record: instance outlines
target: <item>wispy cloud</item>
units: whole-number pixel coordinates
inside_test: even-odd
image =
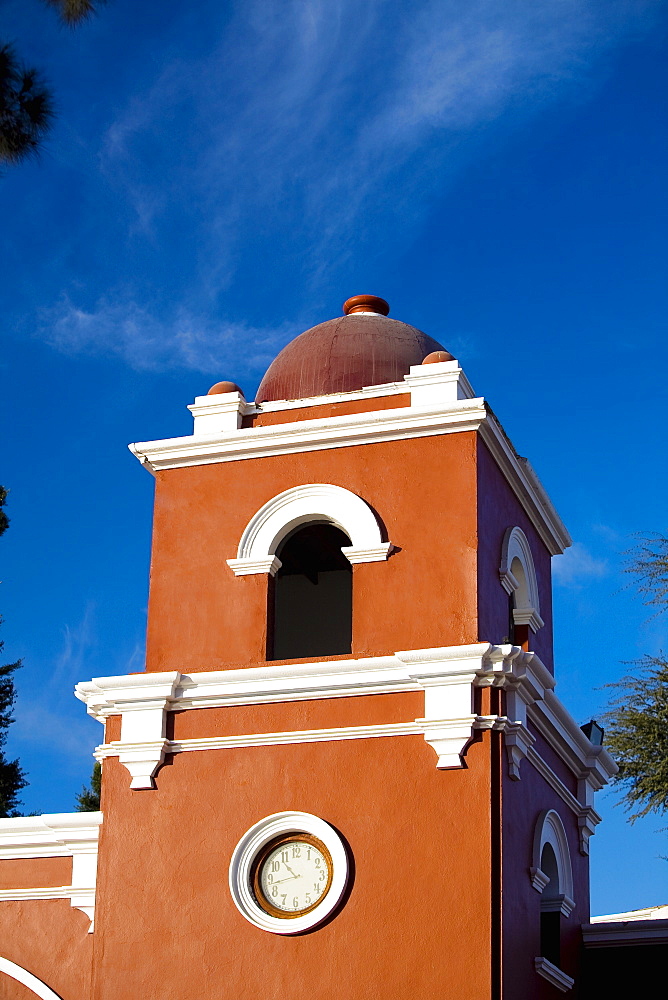
[[[101,726],[96,730],[82,712],[78,719],[46,704],[33,701],[30,705],[22,704],[15,714],[12,736],[15,745],[20,749],[20,744],[33,744],[49,748],[52,753],[72,758],[89,758],[96,742],[102,739],[103,732]]]
[[[608,574],[608,566],[606,562],[594,557],[583,544],[576,542],[562,555],[557,557],[553,562],[553,574],[555,582],[563,586],[574,587],[582,586],[591,580],[600,578]]]
[[[165,321],[130,299],[121,296],[116,302],[104,297],[89,311],[79,308],[66,295],[56,306],[42,313],[42,336],[51,345],[67,353],[94,352],[118,356],[134,368],[142,370],[163,370],[171,368],[182,368],[207,372],[222,372],[221,377],[232,377],[225,370],[226,362],[239,366],[239,354],[243,357],[243,371],[254,375],[263,372],[289,334],[300,332],[284,326],[276,328],[255,328],[244,324],[224,323],[193,315],[183,307]]]
[[[239,6],[210,53],[191,62],[180,58],[163,68],[147,92],[137,94],[108,131],[101,159],[106,169],[126,183],[143,221],[169,206],[168,194],[177,178],[188,177],[197,196],[216,211],[210,224],[225,227],[263,206],[281,215],[286,200],[306,213],[292,222],[313,229],[312,237],[327,242],[337,230],[350,230],[371,199],[376,205],[385,199],[383,181],[410,162],[413,181],[425,195],[448,180],[434,165],[452,157],[454,149],[506,112],[533,114],[596,71],[597,57],[653,5],[616,0],[601,5],[589,0],[507,0],[471,0],[467,5],[441,0],[423,0],[397,12],[383,0],[324,0],[306,5],[299,0],[273,5],[254,0]],[[145,169],[147,151],[159,152],[160,176]]]
[[[472,0],[422,0],[406,5],[377,0],[285,0],[278,4],[246,0],[222,11],[206,6],[213,41],[188,58],[189,46],[166,48],[164,59],[151,64],[106,132],[99,153],[100,174],[132,213],[125,236],[128,246],[146,245],[161,253],[177,242],[185,263],[177,281],[163,292],[170,316],[152,308],[136,288],[123,298],[111,293],[86,307],[64,300],[46,334],[52,344],[67,351],[92,350],[115,353],[137,368],[189,367],[207,370],[229,347],[260,369],[287,332],[258,329],[233,319],[212,320],[221,313],[221,293],[238,280],[262,280],[263,264],[303,275],[292,320],[328,274],[345,265],[353,247],[386,245],[390,232],[404,250],[433,203],[481,148],[499,143],[558,99],[586,99],[603,71],[605,53],[632,30],[648,30],[656,0]]]

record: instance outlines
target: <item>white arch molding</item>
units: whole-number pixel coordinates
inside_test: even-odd
[[[545,624],[540,614],[538,587],[534,564],[528,539],[521,529],[516,526],[506,530],[502,545],[502,554],[499,572],[501,584],[509,595],[514,595],[513,621],[517,625],[528,625],[534,633]]]
[[[560,816],[555,810],[544,810],[539,816],[535,827],[530,875],[533,887],[540,893],[548,886],[550,879],[541,868],[541,860],[544,847],[548,844],[552,847],[556,859],[559,884],[557,893],[552,892],[545,909],[558,909],[565,917],[570,914],[575,905],[573,897],[574,889],[570,852],[566,832]]]
[[[330,484],[308,484],[289,489],[272,498],[252,517],[241,536],[236,557],[226,562],[237,576],[262,573],[276,574],[282,563],[275,553],[284,538],[297,527],[315,522],[326,522],[339,528],[350,538],[351,546],[342,546],[342,551],[351,564],[386,560],[393,548],[392,543],[383,541],[379,525],[374,513],[367,503],[349,490]]]
[[[44,1000],[62,1000],[62,998],[36,977],[23,968],[5,958],[0,957],[0,973],[4,973],[11,978],[25,986],[36,996]]]

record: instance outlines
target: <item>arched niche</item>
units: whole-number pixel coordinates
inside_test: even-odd
[[[260,508],[248,523],[241,536],[236,557],[226,561],[237,576],[261,573],[276,574],[281,564],[277,551],[285,539],[301,526],[311,523],[328,523],[341,530],[350,540],[350,545],[340,548],[350,564],[387,560],[392,548],[392,543],[383,541],[380,527],[374,513],[367,503],[349,490],[329,484],[308,484],[289,489],[275,496]]]
[[[511,598],[512,604],[512,619],[515,626],[529,626],[534,633],[543,626],[544,622],[540,615],[540,606],[537,579],[532,555],[528,540],[521,529],[516,526],[506,530],[502,545],[502,552],[499,573],[501,584]]]
[[[573,897],[574,892],[571,859],[566,832],[560,816],[555,810],[544,810],[538,818],[534,833],[530,874],[533,887],[544,897],[545,909],[553,909],[565,916],[569,915],[575,905]]]

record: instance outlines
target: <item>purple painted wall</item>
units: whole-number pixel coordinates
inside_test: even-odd
[[[573,876],[575,908],[568,917],[561,917],[562,943],[561,969],[577,981],[569,997],[577,997],[581,976],[581,924],[589,920],[589,858],[580,853],[577,817],[531,765],[527,759],[521,764],[521,781],[513,781],[504,773],[502,789],[503,925],[503,976],[506,996],[545,1000],[564,995],[534,971],[534,958],[540,956],[540,910],[541,896],[531,884],[530,875],[534,833],[539,816],[544,809],[555,809],[564,825],[568,839]],[[571,785],[570,777],[564,764],[559,763],[558,773],[564,784]]]
[[[508,633],[508,595],[500,583],[499,572],[503,539],[507,528],[517,526],[525,533],[530,545],[537,577],[541,616],[546,624],[536,633],[530,633],[530,650],[535,651],[549,670],[553,671],[552,596],[551,591],[551,557],[546,547],[484,443],[478,437],[477,481],[478,485],[478,616],[480,641],[500,642]]]

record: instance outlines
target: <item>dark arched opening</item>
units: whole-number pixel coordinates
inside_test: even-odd
[[[352,636],[352,567],[341,551],[342,546],[350,545],[350,541],[344,532],[330,524],[316,523],[298,529],[286,538],[276,553],[282,564],[274,580],[269,604],[268,659],[287,659],[351,653]]]
[[[551,844],[546,843],[543,848],[540,867],[544,874],[550,879],[543,892],[541,906],[540,928],[541,944],[541,954],[556,966],[560,966],[561,954],[561,904],[563,897],[561,893],[556,855]]]

